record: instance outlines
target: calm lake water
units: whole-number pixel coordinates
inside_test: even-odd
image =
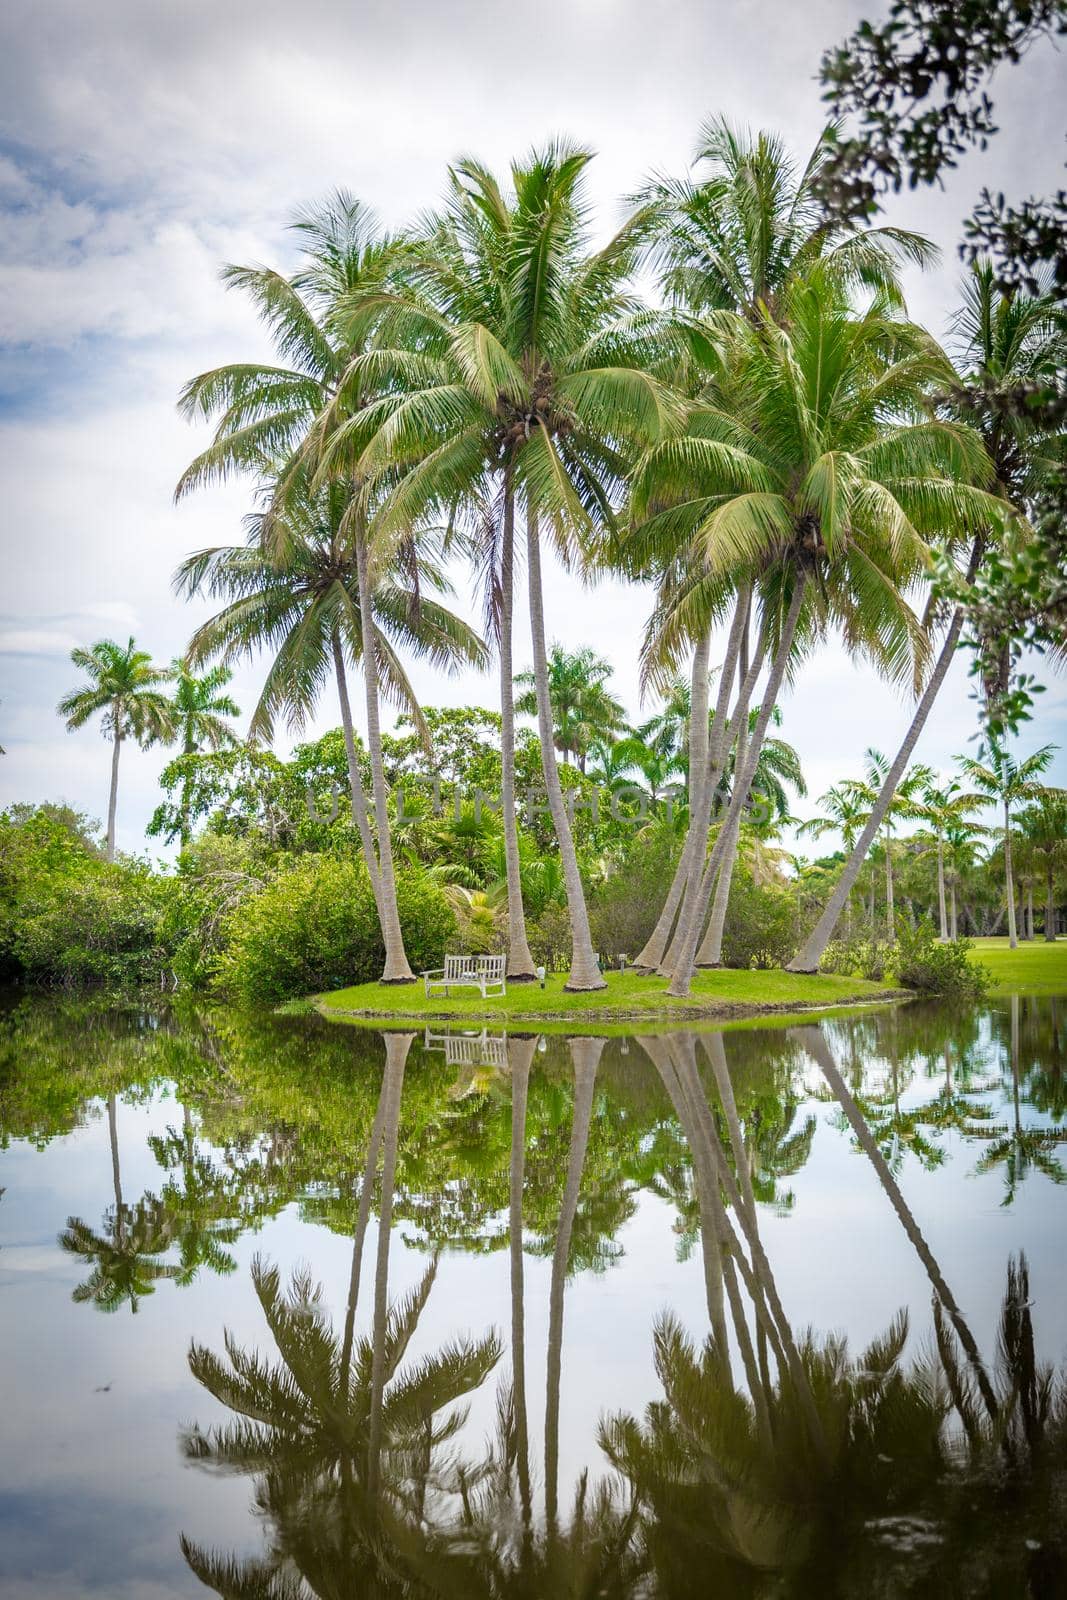
[[[385,1035],[313,1020],[122,1010],[101,1002],[14,997],[0,1011],[0,1590],[6,1598],[90,1596],[152,1600],[213,1592],[249,1600],[361,1597],[1062,1595],[1067,1565],[1067,1182],[1067,1000],[1010,998],[964,1014],[916,1004],[805,1026],[600,1038]]]

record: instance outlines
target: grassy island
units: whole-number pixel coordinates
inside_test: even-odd
[[[667,979],[630,972],[607,972],[605,989],[581,993],[565,993],[566,974],[549,974],[543,991],[538,984],[512,985],[504,997],[483,1000],[475,990],[446,998],[439,993],[427,998],[422,985],[387,986],[374,982],[338,990],[315,997],[316,1008],[327,1017],[427,1021],[460,1019],[496,1023],[589,1021],[618,1022],[646,1022],[669,1018],[684,1020],[745,1017],[769,1013],[794,1012],[891,999],[904,991],[861,979],[823,974],[801,975],[781,971],[717,970],[697,973],[690,996],[683,1001],[667,996]]]

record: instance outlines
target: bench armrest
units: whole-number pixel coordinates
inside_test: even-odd
[[[444,968],[434,969],[425,970],[420,974],[424,979],[444,976]]]

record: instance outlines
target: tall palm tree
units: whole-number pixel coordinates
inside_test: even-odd
[[[1046,902],[1044,922],[1044,939],[1051,943],[1056,939],[1055,878],[1056,872],[1067,860],[1067,791],[1052,788],[1043,790],[1016,820],[1023,836],[1037,857],[1043,858],[1046,881]]]
[[[1012,852],[1012,810],[1022,803],[1038,799],[1042,791],[1039,779],[1051,762],[1056,746],[1045,745],[1018,763],[999,743],[988,741],[988,761],[964,756],[958,758],[964,776],[976,787],[968,796],[973,806],[995,803],[1002,808],[1004,865],[1007,919],[1010,948],[1015,949],[1018,944]]]
[[[324,206],[297,214],[293,224],[304,248],[303,264],[289,279],[270,268],[226,267],[223,281],[249,295],[271,333],[282,365],[236,363],[200,374],[185,386],[179,405],[186,416],[216,418],[215,438],[182,475],[176,493],[179,498],[202,484],[245,471],[270,488],[271,503],[258,528],[265,552],[277,559],[305,523],[320,513],[319,496],[309,485],[305,453],[324,411],[337,415],[340,384],[354,355],[368,347],[375,318],[351,309],[351,297],[381,290],[394,276],[405,253],[404,241],[381,233],[372,214],[347,192],[339,191]],[[351,593],[360,596],[344,626],[338,614],[344,608],[339,588],[331,598],[332,624],[326,633],[341,704],[353,806],[379,908],[386,951],[383,981],[412,981],[400,933],[378,721],[378,662],[369,595],[377,588],[361,533],[367,508],[365,496],[351,483],[328,491],[327,521],[337,550],[353,560]],[[363,663],[377,844],[373,843],[356,755],[343,664],[358,624]],[[306,705],[309,688],[321,680],[314,666],[300,659],[303,640],[298,631],[265,692],[268,699]],[[341,328],[336,314],[342,301],[349,307]],[[417,549],[406,527],[408,562]]]
[[[552,713],[554,743],[567,764],[573,756],[581,772],[585,772],[588,754],[595,743],[619,734],[626,727],[625,710],[605,685],[612,672],[611,664],[587,646],[570,653],[561,644],[553,644],[548,655],[549,697]],[[515,685],[525,690],[515,701],[514,710],[521,715],[537,717],[536,679],[531,671],[523,671],[515,676]]]
[[[1028,536],[1022,513],[1043,485],[1050,482],[1063,459],[1064,436],[1037,413],[1017,414],[1019,408],[999,403],[1004,397],[1032,384],[1055,383],[1067,360],[1067,325],[1053,296],[1002,295],[992,265],[976,264],[965,282],[961,307],[953,328],[953,349],[958,370],[953,380],[942,388],[958,396],[951,412],[977,424],[991,466],[992,486],[1004,509],[976,525],[965,575],[954,578],[953,585],[962,589],[963,599],[953,606],[939,653],[901,745],[887,773],[879,799],[822,914],[788,969],[803,972],[815,971],[852,888],[955,657],[967,615],[965,599],[984,559],[999,546],[1009,547]],[[994,640],[981,643],[986,695],[995,697],[1008,669],[1009,655]]]
[[[153,665],[149,652],[138,650],[132,636],[125,646],[106,638],[87,648],[78,646],[71,653],[72,664],[86,672],[89,682],[65,695],[58,705],[58,713],[65,718],[68,730],[77,730],[98,714],[103,715],[102,730],[113,743],[108,810],[106,855],[109,862],[114,860],[119,763],[122,741],[132,737],[143,746],[169,737],[173,726],[172,708],[162,687],[170,678],[169,670]]]
[[[355,662],[365,667],[368,633],[378,681],[386,695],[421,726],[416,699],[396,646],[427,660],[439,671],[450,672],[465,664],[483,665],[485,646],[469,626],[432,595],[450,593],[440,540],[420,539],[417,554],[399,544],[391,572],[381,574],[371,595],[367,628],[356,560],[344,527],[348,497],[343,487],[329,484],[315,494],[288,494],[284,511],[270,510],[271,537],[265,535],[266,514],[250,517],[248,543],[198,551],[181,564],[174,580],[179,593],[224,598],[230,603],[196,631],[187,650],[193,664],[217,657],[224,664],[266,650],[271,662],[250,722],[250,738],[268,740],[281,713],[297,728],[310,716],[325,681],[333,674],[341,708],[354,820],[358,828],[386,942],[385,979],[401,979],[408,968],[396,908],[395,886],[387,891],[382,870],[391,857],[388,821],[384,830],[379,816],[376,846],[366,803],[348,693],[347,667]]]
[[[944,849],[946,863],[949,906],[948,911],[949,937],[954,940],[958,937],[958,892],[964,874],[975,866],[979,844],[988,836],[989,829],[969,819],[960,819],[946,827]]]
[[[649,369],[660,342],[657,319],[640,312],[626,285],[636,257],[637,230],[628,227],[600,251],[589,254],[581,187],[589,153],[556,143],[512,166],[510,191],[476,161],[464,161],[451,171],[448,207],[431,223],[410,274],[410,290],[376,297],[383,345],[353,363],[342,403],[373,385],[392,389],[347,422],[341,404],[327,431],[326,459],[344,459],[365,476],[406,468],[376,523],[379,539],[428,515],[471,520],[484,530],[484,564],[500,641],[504,778],[502,795],[508,858],[508,905],[517,909],[521,898],[513,784],[511,626],[516,514],[525,510],[525,548],[537,706],[545,785],[565,873],[572,934],[571,989],[602,988],[553,742],[541,553],[545,534],[568,561],[612,522],[630,447],[655,440],[677,413],[678,403]],[[520,947],[527,977],[532,968],[524,938]]]
[[[688,432],[649,451],[635,476],[634,509],[664,544],[699,539],[709,565],[757,584],[770,665],[761,705],[727,815],[703,872],[700,888],[684,916],[670,993],[685,996],[720,862],[732,858],[764,738],[793,654],[835,622],[855,649],[867,652],[888,674],[915,679],[925,660],[925,640],[902,589],[926,567],[928,535],[970,524],[992,499],[968,485],[986,472],[984,452],[971,430],[922,416],[925,386],[945,376],[948,362],[924,332],[893,317],[882,301],[856,317],[828,278],[817,273],[788,291],[786,327],[765,315],[757,327],[734,318],[727,365],[692,414]]]
[[[183,658],[172,661],[171,677],[174,687],[172,698],[173,736],[183,755],[190,756],[205,748],[214,752],[237,744],[237,737],[224,719],[241,715],[232,697],[224,692],[233,674],[225,665],[217,665],[198,676]],[[190,835],[190,781],[187,777],[183,783],[179,825],[179,836],[183,847],[188,844]]]

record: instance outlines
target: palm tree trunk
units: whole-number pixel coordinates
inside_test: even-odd
[[[725,859],[720,866],[709,924],[696,958],[698,968],[716,968],[721,966],[722,943],[731,887],[734,862]],[[739,770],[744,764],[747,741],[748,726],[747,717],[738,725],[735,770]],[[747,625],[742,636],[739,672],[743,681],[748,671],[748,633]]]
[[[701,797],[701,813],[697,821],[698,834],[693,853],[694,867],[688,881],[675,933],[658,970],[663,976],[671,976],[677,967],[684,929],[691,918],[696,918],[698,930],[702,929],[707,915],[707,906],[697,911],[702,881],[701,868],[706,852],[714,804],[720,780],[736,738],[747,738],[749,706],[763,665],[766,651],[765,635],[761,633],[759,645],[747,671],[742,676],[739,665],[740,684],[732,715],[728,723],[724,721],[721,730],[713,731],[708,778]],[[734,768],[736,781],[738,762],[735,755]]]
[[[363,1250],[373,1195],[387,1102],[386,1087],[387,1080],[384,1075],[366,1156],[354,1237],[346,1315],[341,1352],[340,1375],[342,1383],[346,1383],[353,1345]]]
[[[956,885],[954,877],[950,885],[950,921],[951,937],[954,942],[958,936],[957,906]]]
[[[885,839],[886,867],[886,908],[887,936],[890,943],[895,943],[895,919],[894,886],[891,847],[891,835],[887,828]]]
[[[117,1131],[117,1097],[112,1093],[107,1099],[109,1136],[111,1155],[113,1187],[117,1224],[121,1228],[123,1207],[121,1184],[119,1147]]]
[[[1010,948],[1015,949],[1018,945],[1012,853],[1010,806],[1006,798],[1004,804],[1004,857],[1006,892],[1006,902],[1009,944]]]
[[[501,557],[501,599],[499,655],[501,715],[501,815],[505,856],[508,924],[508,952],[507,977],[509,981],[521,983],[535,980],[536,974],[528,942],[522,893],[515,791],[515,740],[513,662],[514,548],[515,495],[508,475],[505,480],[503,530]]]
[[[956,608],[942,648],[904,739],[889,770],[870,815],[819,920],[799,951],[787,967],[787,971],[807,973],[815,972],[838,921],[843,907],[865,861],[871,844],[884,820],[906,767],[954,658],[964,618],[962,608]],[[972,569],[976,559],[972,555]]]
[[[516,1434],[515,1445],[520,1500],[524,1522],[529,1523],[532,1512],[529,1453],[529,1438],[525,1375],[525,1330],[523,1240],[523,1200],[527,1103],[530,1072],[538,1038],[510,1039],[507,1047],[510,1061],[512,1118],[509,1176],[509,1229],[511,1317],[512,1387]]]
[[[1027,940],[1033,942],[1035,935],[1033,882],[1032,877],[1027,880]]]
[[[684,928],[678,943],[677,958],[668,992],[672,997],[685,998],[689,995],[699,935],[708,911],[717,872],[722,861],[731,859],[736,851],[741,821],[766,732],[773,713],[793,644],[806,586],[806,571],[796,572],[793,594],[772,662],[759,713],[746,753],[743,770],[735,774],[735,785],[728,812],[706,866],[698,893],[690,906],[688,915],[683,907]],[[739,730],[746,725],[747,707],[738,706],[734,719]]]
[[[1056,937],[1055,920],[1054,879],[1054,871],[1052,859],[1050,854],[1047,866],[1046,905],[1044,931],[1044,937],[1047,942],[1054,942]]]
[[[568,813],[564,802],[554,747],[544,620],[544,603],[537,515],[533,507],[527,507],[527,560],[532,647],[542,765],[548,803],[560,850],[572,935],[572,959],[565,992],[597,991],[606,987],[592,947],[587,910]]]
[[[414,975],[407,960],[399,918],[381,740],[375,631],[373,622],[367,548],[363,528],[356,533],[357,574],[360,602],[360,617],[363,647],[363,668],[366,693],[368,741],[377,832],[380,881],[379,919],[385,948],[385,961],[381,981],[384,985],[414,983]]]
[[[940,1268],[903,1196],[889,1166],[838,1069],[820,1026],[812,1025],[791,1030],[822,1072],[841,1107],[861,1148],[868,1157],[889,1200],[926,1271],[937,1298],[949,1316],[961,1345],[969,1358],[982,1396],[991,1417],[995,1421],[999,1414],[999,1407],[975,1340],[958,1307]]]
[[[373,1503],[379,1480],[382,1421],[385,1379],[385,1339],[388,1321],[388,1275],[391,1223],[403,1082],[407,1057],[414,1035],[387,1032],[384,1036],[386,1060],[381,1094],[384,1102],[382,1184],[379,1214],[373,1324],[370,1411],[368,1422],[368,1493]]]
[[[568,1166],[553,1256],[550,1291],[548,1339],[545,1435],[545,1499],[546,1519],[550,1530],[555,1529],[558,1506],[559,1423],[564,1294],[570,1247],[591,1123],[596,1074],[604,1044],[604,1039],[578,1038],[569,1041],[574,1070],[574,1102]]]
[[[121,731],[116,731],[113,741],[113,749],[110,780],[106,850],[106,859],[109,863],[114,861],[115,851],[116,821],[119,763],[122,738]]]
[[[331,639],[333,657],[349,776],[352,813],[358,829],[375,900],[380,912],[380,876],[355,743],[353,721],[349,697],[342,645],[339,630],[334,628]]]
[[[940,937],[943,942],[947,940],[948,936],[943,838],[938,831],[937,843],[938,902]]]
[[[708,667],[711,639],[710,629],[706,640],[698,642],[694,655],[691,688],[689,768],[689,824],[681,856],[656,926],[634,963],[638,970],[651,972],[661,964],[685,888],[706,846],[707,826],[700,827],[703,805],[704,785],[713,781],[711,770],[711,745],[708,728]],[[750,602],[750,588],[743,584],[738,593],[720,674],[715,711],[715,725],[720,737],[724,735],[742,636]]]

